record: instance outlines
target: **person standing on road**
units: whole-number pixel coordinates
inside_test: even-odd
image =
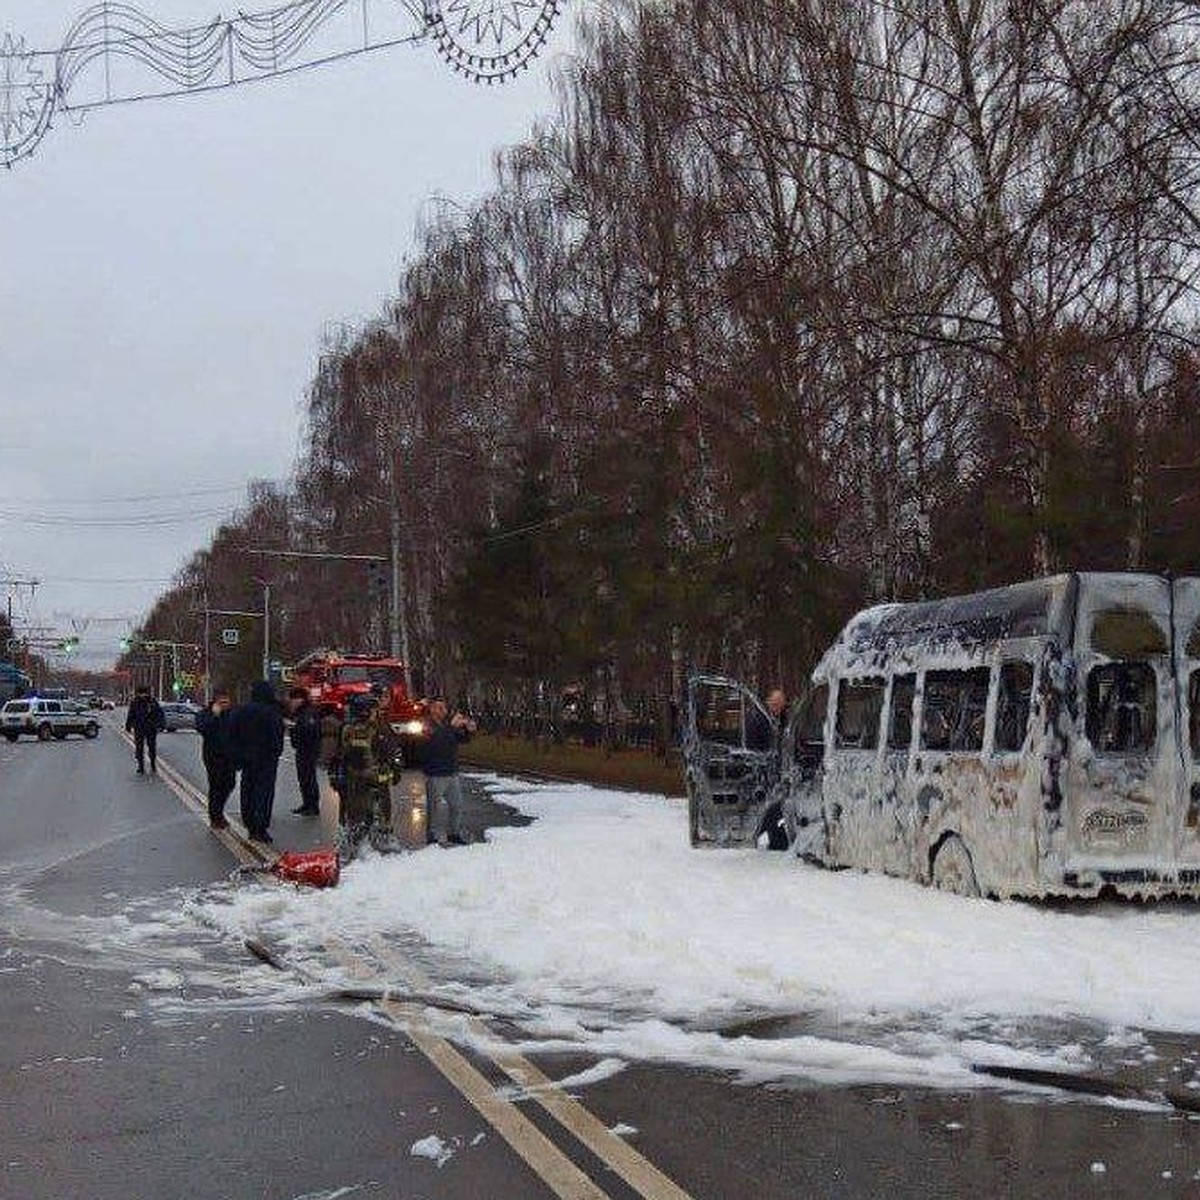
[[[228,734],[233,761],[241,772],[240,789],[241,816],[250,840],[265,844],[273,842],[269,830],[272,813],[278,763],[284,744],[284,721],[270,684],[261,680],[252,684],[249,701],[233,709],[229,715]]]
[[[774,686],[767,693],[765,699],[766,715],[756,706],[748,707],[745,735],[746,749],[768,751],[777,748],[786,721],[787,703],[786,693],[782,687]]]
[[[453,844],[466,844],[472,840],[463,823],[463,799],[461,781],[458,774],[458,753],[460,744],[468,740],[477,728],[475,722],[457,710],[451,718],[446,701],[439,697],[428,701],[426,707],[431,723],[431,731],[422,749],[422,762],[426,783],[427,838],[443,847]]]
[[[352,859],[366,838],[377,848],[386,851],[396,848],[391,829],[391,795],[393,747],[389,728],[378,719],[378,698],[371,694],[365,693],[350,697],[346,705],[346,718],[341,728],[339,746],[331,771],[339,797],[339,851],[343,862]]]
[[[156,745],[158,733],[165,728],[165,716],[159,703],[151,695],[148,686],[141,686],[136,689],[135,696],[129,707],[125,724],[125,731],[134,737],[134,752],[138,774],[145,774],[145,758],[148,750],[150,772],[156,773]]]
[[[206,770],[208,786],[208,813],[211,828],[224,830],[229,825],[224,815],[225,805],[236,783],[236,769],[232,758],[228,739],[229,711],[231,704],[231,695],[226,689],[218,689],[208,704],[196,717],[196,727],[202,738],[202,758]]]
[[[290,741],[295,753],[296,772],[301,796],[301,805],[292,811],[300,815],[313,816],[320,815],[320,791],[317,774],[322,738],[322,723],[320,714],[311,701],[307,690],[297,686],[289,691],[289,705],[292,724],[289,735]]]

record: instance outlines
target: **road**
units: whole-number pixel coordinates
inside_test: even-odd
[[[512,1082],[567,1078],[595,1064],[578,1058],[495,1052],[452,1043],[414,1007],[400,1002],[182,1003],[174,1010],[154,1001],[177,985],[180,956],[185,956],[199,1001],[222,1000],[230,970],[246,971],[246,948],[188,930],[187,896],[221,883],[248,854],[238,839],[213,836],[194,802],[202,776],[194,734],[163,736],[161,777],[135,777],[128,748],[111,722],[96,742],[0,744],[0,1196],[7,1198],[210,1198],[473,1197],[708,1198],[1200,1196],[1200,1124],[1182,1114],[1138,1111],[1022,1094],[734,1084],[724,1075],[665,1065],[638,1065],[586,1085],[513,1094]],[[328,797],[320,821],[291,816],[296,797],[291,763],[284,761],[273,829],[280,844],[298,848],[327,840],[333,813]],[[338,945],[334,931],[325,950],[369,980],[370,952]],[[406,779],[399,790],[409,838],[419,842],[420,805],[402,800],[419,781]],[[1197,1053],[1196,1045],[1162,1040],[1160,1069]],[[513,818],[476,791],[472,816],[485,823]],[[263,965],[264,995],[279,982]]]

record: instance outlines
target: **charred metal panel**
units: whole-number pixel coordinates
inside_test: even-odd
[[[1133,574],[1081,574],[1074,646],[1076,716],[1066,766],[1064,821],[1069,842],[1063,874],[1103,873],[1115,886],[1131,872],[1174,873],[1179,849],[1181,774],[1178,733],[1177,688],[1173,660],[1172,585],[1164,578]]]
[[[780,753],[777,735],[766,749],[751,748],[747,727],[749,718],[769,729],[774,724],[764,708],[749,691],[734,681],[711,675],[694,675],[689,679],[687,717],[684,727],[684,750],[689,807],[690,838],[693,845],[712,845],[721,847],[754,846],[768,808],[780,798],[774,793],[780,776]]]

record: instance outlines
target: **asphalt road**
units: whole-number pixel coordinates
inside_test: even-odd
[[[202,778],[194,734],[166,735],[159,743],[174,789],[163,779],[135,777],[128,748],[111,726],[94,742],[0,744],[0,1198],[340,1200],[344,1197],[704,1197],[1200,1197],[1200,1125],[1191,1117],[1040,1097],[883,1088],[752,1087],[711,1072],[635,1064],[612,1078],[574,1090],[580,1101],[555,1114],[538,1102],[503,1099],[504,1061],[445,1043],[408,1010],[347,1004],[167,1011],[149,1002],[163,969],[153,943],[111,938],[111,919],[182,905],[189,891],[225,880],[238,859],[181,797]],[[273,829],[280,844],[298,848],[328,841],[333,811],[328,797],[320,820],[291,816],[296,800],[291,763],[284,761]],[[212,968],[213,990],[243,947],[181,935],[182,922],[157,943],[200,956],[193,966]],[[560,1079],[592,1063],[543,1055],[516,1068]],[[415,780],[405,780],[397,804],[417,844],[421,832]],[[1199,1047],[1163,1038],[1157,1071],[1167,1074]],[[512,818],[477,792],[471,815],[481,825]],[[441,1164],[412,1152],[433,1134],[451,1156]],[[613,1136],[618,1123],[637,1132]]]

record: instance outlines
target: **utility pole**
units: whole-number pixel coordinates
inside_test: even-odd
[[[204,616],[204,648],[205,694],[206,704],[212,697],[211,664],[211,617],[216,616],[229,616],[259,619],[264,619],[266,611],[221,609],[209,607],[207,594],[205,595],[203,612]]]
[[[401,526],[394,450],[390,450],[388,461],[388,488],[391,574],[389,598],[389,632],[390,652],[393,658],[398,658],[402,661],[406,693],[412,695],[412,685],[407,622],[405,615],[405,599],[402,568]]]
[[[264,680],[269,679],[270,671],[270,606],[271,586],[269,582],[264,582],[263,615],[263,669],[262,676]]]
[[[411,691],[411,672],[409,660],[409,643],[407,623],[404,614],[404,594],[401,545],[401,524],[393,470],[389,472],[390,544],[388,556],[292,550],[246,547],[242,552],[269,557],[374,563],[389,563],[391,574],[389,593],[389,630],[390,654],[402,660],[406,686]],[[264,614],[269,600],[269,585],[265,585]],[[264,664],[269,660],[264,652]]]
[[[6,576],[0,578],[0,585],[4,585],[9,589],[7,599],[7,620],[10,627],[12,626],[13,614],[13,588],[28,587],[33,596],[41,581],[37,579],[24,579]]]
[[[204,608],[203,647],[204,677],[204,699],[206,707],[212,699],[211,660],[210,654],[211,640],[211,618],[207,591],[203,596]]]

